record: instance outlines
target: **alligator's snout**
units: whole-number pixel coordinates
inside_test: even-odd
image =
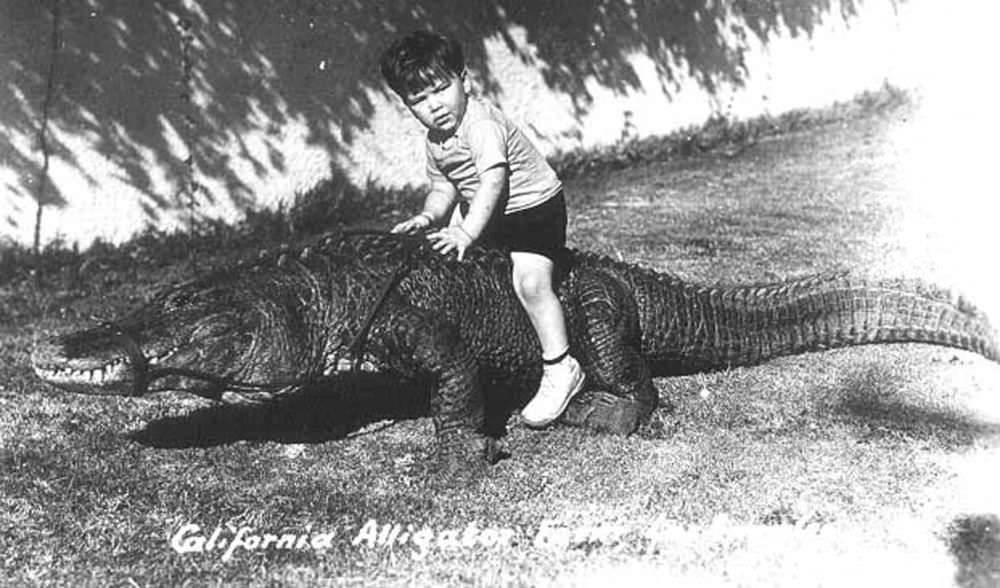
[[[79,353],[79,345],[66,337],[53,337],[36,340],[31,356],[32,367],[37,376],[44,381],[63,389],[75,392],[103,395],[124,395],[132,393],[132,386],[135,376],[133,367],[126,353],[115,345],[109,345],[99,351],[95,350],[90,353]]]

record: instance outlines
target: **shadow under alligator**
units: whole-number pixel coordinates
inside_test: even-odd
[[[346,438],[367,426],[387,420],[397,421],[427,417],[430,413],[430,386],[417,382],[404,383],[378,374],[367,374],[330,378],[321,383],[272,402],[253,405],[220,404],[198,409],[184,415],[161,418],[147,423],[143,428],[129,433],[129,438],[143,445],[159,448],[209,447],[241,441],[274,441],[286,443],[318,443]],[[495,400],[487,405],[486,430],[493,436],[502,436],[514,407],[503,400]]]
[[[265,404],[244,406],[223,404],[197,409],[187,414],[157,419],[128,434],[131,439],[143,445],[160,448],[208,447],[242,441],[274,441],[286,443],[318,443],[346,438],[370,425],[388,420],[396,421],[422,418],[430,415],[430,387],[417,382],[404,383],[374,373],[332,379],[284,398]],[[902,389],[906,384],[884,373],[876,366],[869,366],[841,380],[819,396],[834,399],[827,409],[819,411],[832,420],[846,423],[852,427],[859,443],[914,440],[935,441],[952,450],[970,446],[980,439],[1000,436],[1000,423],[987,422],[948,408],[921,404],[919,400],[907,398]],[[501,437],[506,433],[506,425],[516,407],[494,397],[487,407],[486,429],[492,436]],[[656,410],[651,420],[636,433],[643,438],[667,439],[672,435],[662,410]]]
[[[244,440],[295,443],[315,443],[346,438],[352,433],[368,425],[384,420],[414,419],[429,414],[429,395],[424,387],[404,384],[371,374],[358,377],[333,379],[272,402],[255,405],[219,404],[195,410],[185,415],[162,418],[149,422],[144,428],[130,433],[129,437],[141,444],[159,448],[180,448],[215,446]]]

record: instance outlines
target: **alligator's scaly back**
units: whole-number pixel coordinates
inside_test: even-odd
[[[953,347],[976,352],[994,361],[1000,361],[995,332],[985,315],[968,302],[946,290],[915,280],[867,280],[845,273],[809,277],[768,284],[721,287],[697,286],[671,275],[624,264],[615,264],[614,272],[630,283],[639,309],[643,354],[655,365],[661,366],[658,372],[681,373],[739,365],[753,365],[778,356],[855,345],[876,343],[919,342]]]

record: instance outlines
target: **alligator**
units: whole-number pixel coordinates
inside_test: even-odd
[[[426,389],[428,410],[435,426],[438,458],[458,469],[497,460],[500,433],[490,422],[502,421],[529,400],[541,376],[540,346],[511,286],[509,257],[503,250],[472,249],[463,261],[440,255],[418,237],[372,232],[342,232],[322,236],[301,247],[263,252],[190,281],[165,288],[144,305],[122,317],[42,340],[35,345],[31,359],[37,376],[61,389],[92,394],[139,396],[163,390],[181,391],[224,402],[267,402],[312,387],[373,371],[398,383],[401,391]],[[695,284],[673,275],[586,252],[569,250],[557,277],[557,291],[564,307],[573,351],[586,371],[588,385],[563,414],[560,423],[624,435],[632,434],[660,406],[669,409],[669,399],[660,400],[652,378],[757,364],[778,356],[872,343],[918,342],[962,348],[999,361],[997,338],[986,317],[964,299],[918,280],[865,280],[845,272],[768,283],[721,286]]]

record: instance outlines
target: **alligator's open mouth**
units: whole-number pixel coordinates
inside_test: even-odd
[[[126,359],[119,359],[98,367],[73,367],[69,365],[49,366],[34,365],[34,371],[41,379],[56,385],[74,385],[105,386],[123,382],[130,380],[129,375],[132,366]]]
[[[59,337],[48,341],[37,343],[32,354],[33,369],[39,378],[55,386],[75,392],[104,395],[140,395],[147,392],[146,370],[167,359],[178,350],[170,348],[144,356],[119,346],[104,349],[99,354],[75,356],[68,352],[64,343]],[[142,382],[138,388],[136,382]]]

